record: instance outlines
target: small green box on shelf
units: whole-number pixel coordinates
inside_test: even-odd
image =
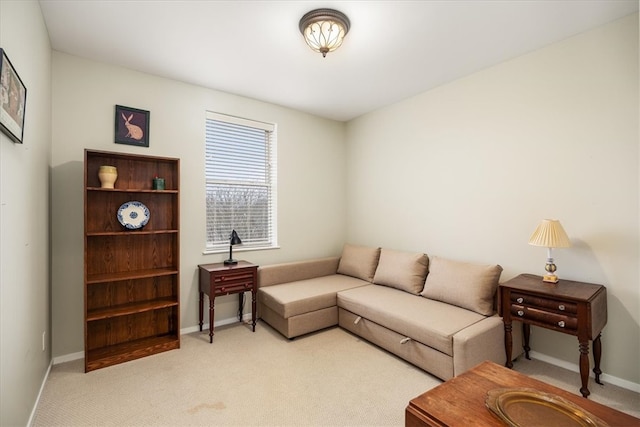
[[[164,178],[160,178],[156,176],[153,178],[153,182],[152,186],[153,190],[164,190],[165,188],[165,180]]]

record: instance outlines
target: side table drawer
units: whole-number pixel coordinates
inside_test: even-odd
[[[537,322],[555,329],[567,330],[569,332],[577,330],[578,323],[577,318],[569,315],[564,315],[551,312],[532,307],[522,306],[523,305],[512,304],[510,310],[512,316],[516,319],[523,319]]]
[[[559,312],[564,312],[572,314],[577,314],[577,305],[573,303],[551,299],[522,294],[517,292],[511,292],[511,302],[521,305],[538,307],[548,309]]]
[[[228,285],[224,284],[216,284],[214,292],[216,296],[225,295],[231,293],[237,293],[252,290],[252,282],[247,283],[233,283]]]
[[[214,276],[214,283],[216,287],[222,284],[229,284],[241,282],[252,282],[254,276],[252,272],[231,272],[224,274]]]

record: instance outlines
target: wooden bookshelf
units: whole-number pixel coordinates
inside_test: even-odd
[[[89,150],[85,150],[84,169],[84,286],[85,372],[113,365],[179,347],[179,187],[180,159]],[[129,201],[139,201],[149,209],[149,220],[145,226],[131,231],[118,222],[117,213],[120,206]],[[102,188],[97,172],[102,165],[116,166],[119,175],[113,189]],[[151,187],[154,176],[165,178],[165,190],[155,190]]]

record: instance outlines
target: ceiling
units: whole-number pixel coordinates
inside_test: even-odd
[[[74,55],[268,102],[336,120],[345,121],[464,76],[638,11],[638,0],[581,0],[425,1],[200,1],[139,0],[135,1],[77,0],[39,0],[53,49]],[[307,47],[298,28],[299,19],[309,10],[325,7],[338,9],[350,18],[351,28],[342,46],[325,58]]]

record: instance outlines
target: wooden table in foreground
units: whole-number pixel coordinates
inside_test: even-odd
[[[486,395],[489,390],[501,388],[532,388],[543,393],[550,393],[565,399],[594,415],[611,426],[640,426],[640,419],[634,417],[538,380],[491,362],[487,361],[411,400],[405,411],[405,427],[428,426],[502,426],[506,425],[485,406]]]

